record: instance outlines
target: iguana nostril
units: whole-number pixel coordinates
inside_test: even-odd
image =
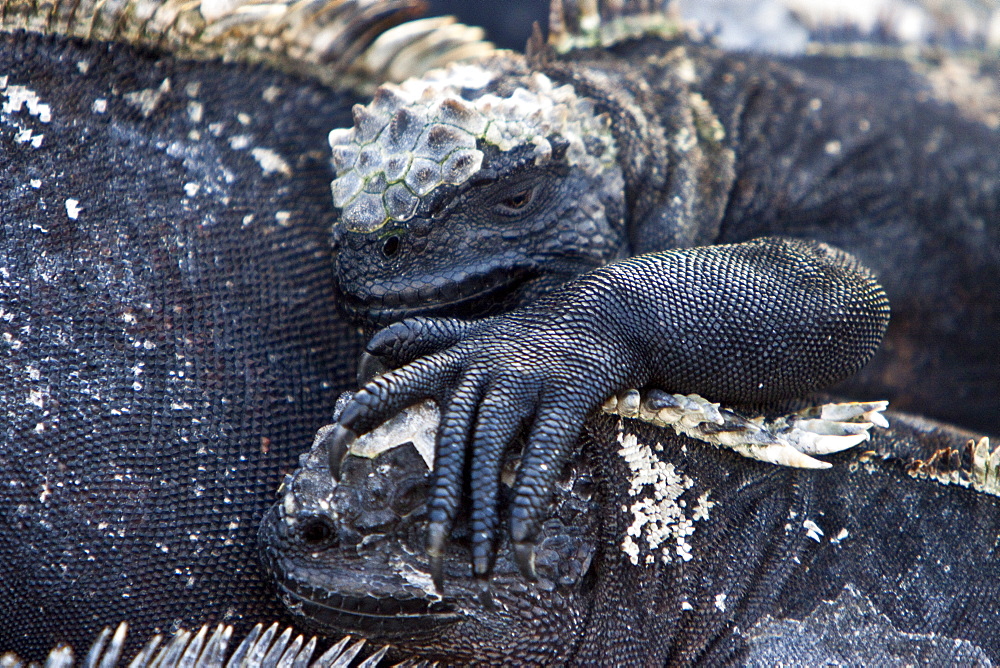
[[[390,258],[396,255],[400,248],[401,243],[399,237],[394,235],[387,238],[383,244],[382,249],[383,257]]]

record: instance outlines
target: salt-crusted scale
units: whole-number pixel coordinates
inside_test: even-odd
[[[398,85],[388,84],[380,87],[370,105],[354,107],[354,127],[331,131],[329,138],[337,177],[332,183],[334,205],[342,209],[339,224],[353,232],[372,232],[392,221],[403,222],[414,216],[422,199],[440,185],[461,185],[481,169],[484,157],[481,147],[485,143],[506,151],[520,145],[533,145],[536,163],[542,164],[552,156],[551,136],[557,135],[567,143],[566,161],[593,175],[615,167],[616,151],[608,116],[596,114],[591,100],[579,97],[570,85],[557,86],[543,73],[531,73],[508,97],[485,91],[496,74],[480,66],[456,65]]]

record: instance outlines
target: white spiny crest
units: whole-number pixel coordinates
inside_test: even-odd
[[[365,639],[356,640],[347,635],[317,658],[313,656],[318,645],[318,638],[314,636],[307,641],[306,636],[297,634],[290,626],[281,631],[277,622],[266,628],[259,623],[238,643],[231,643],[234,630],[232,626],[220,624],[210,633],[209,626],[203,626],[196,632],[180,629],[164,641],[163,635],[154,635],[128,663],[130,668],[262,668],[266,666],[309,666],[313,668],[372,668],[381,664],[388,648],[383,647],[366,658],[357,658],[366,644]],[[110,667],[117,666],[122,657],[129,626],[123,622],[113,631],[108,626],[102,631],[89,649],[80,665]],[[50,652],[45,665],[51,668],[71,668],[77,664],[72,648],[62,643]],[[0,656],[0,665],[10,668],[23,668],[38,664],[28,664],[12,653]],[[408,661],[405,665],[420,665]]]
[[[494,51],[493,45],[483,40],[483,29],[458,24],[453,17],[437,17],[408,21],[422,9],[421,0],[337,0],[333,2],[306,3],[289,0],[196,0],[180,3],[163,0],[54,0],[43,7],[33,2],[0,0],[0,30],[9,31],[18,29],[150,46],[190,58],[220,58],[228,61],[261,62],[341,87],[353,86],[366,91],[385,81],[399,81],[458,60],[485,57]]]
[[[965,446],[965,458],[961,450],[947,447],[938,450],[925,460],[915,459],[907,463],[907,473],[913,477],[931,479],[943,484],[951,484],[971,488],[982,493],[1000,496],[1000,446],[992,447],[988,436],[977,439],[970,439]]]
[[[669,37],[677,34],[681,28],[680,18],[672,9],[674,4],[671,0],[550,0],[548,44],[558,52],[563,53],[579,48],[606,47],[627,39],[653,34]]]
[[[810,455],[824,455],[848,449],[869,439],[869,430],[874,426],[888,428],[888,422],[882,414],[889,403],[884,401],[826,404],[769,420],[762,417],[748,418],[710,402],[697,395],[680,395],[654,391],[644,400],[638,390],[632,389],[608,398],[602,406],[604,412],[645,421],[661,427],[672,427],[675,432],[714,445],[731,449],[748,458],[789,467],[813,469],[829,468],[831,464],[816,459]]]
[[[380,87],[370,105],[354,107],[354,127],[331,131],[329,139],[337,177],[332,183],[334,205],[343,209],[340,224],[350,231],[371,232],[391,221],[403,222],[414,216],[422,198],[441,185],[461,185],[481,169],[484,156],[482,145],[492,145],[505,152],[519,145],[532,145],[537,164],[545,163],[553,152],[548,137],[557,136],[567,143],[566,162],[594,175],[616,167],[616,149],[607,115],[597,114],[591,101],[578,95],[570,85],[558,86],[540,72],[517,76],[517,85],[508,96],[487,91],[497,77],[505,75],[485,65],[455,65],[397,85],[389,84]]]

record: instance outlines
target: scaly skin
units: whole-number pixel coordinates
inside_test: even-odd
[[[330,124],[346,124],[349,102],[302,79],[213,63],[183,64],[165,54],[58,38],[4,35],[2,53],[6,86],[27,86],[52,108],[49,124],[27,105],[10,105],[1,118],[8,161],[3,170],[5,425],[0,463],[6,483],[0,646],[37,660],[59,639],[83,647],[101,626],[130,619],[134,638],[183,620],[189,626],[226,618],[243,628],[280,614],[253,558],[248,531],[305,438],[327,420],[334,395],[352,382],[360,343],[353,328],[335,313],[325,229],[333,219],[323,145]],[[871,264],[922,277],[928,310],[941,306],[932,329],[915,317],[905,333],[940,332],[942,319],[956,318],[948,340],[915,339],[896,354],[912,362],[916,388],[935,386],[934,400],[912,404],[924,412],[949,402],[973,415],[996,415],[970,399],[996,384],[970,364],[958,368],[954,387],[945,374],[921,372],[941,351],[961,348],[973,357],[993,331],[989,297],[995,272],[975,270],[994,245],[989,216],[969,215],[964,228],[950,228],[941,246],[926,232],[917,248],[859,230],[853,250]],[[925,147],[947,147],[949,139],[931,132],[936,124],[907,120],[924,78],[910,75],[909,64],[886,71],[849,58],[808,61],[838,68],[854,67],[834,77],[876,90],[875,72],[897,72],[900,102],[880,117],[899,132],[946,142],[896,142],[885,173],[928,174],[938,160],[909,160]],[[990,135],[967,125],[973,170],[959,164],[952,174],[997,174],[991,170]],[[742,169],[745,177],[774,166],[770,157],[793,142],[760,142]],[[251,149],[276,151],[293,174],[266,170]],[[760,191],[757,213],[770,225],[772,192]],[[47,23],[53,4],[20,5],[38,13],[29,19]],[[58,2],[64,17],[85,21],[80,4]],[[927,191],[963,193],[968,184],[939,182]],[[130,29],[140,12],[105,25]],[[756,89],[746,85],[753,69],[733,85],[746,96]],[[525,244],[522,257],[544,258],[537,244]],[[452,248],[467,249],[468,229],[460,231]],[[150,108],[122,96],[145,92]],[[577,200],[587,185],[578,181],[566,201]],[[524,227],[498,233],[524,238]],[[581,271],[571,265],[558,283]]]
[[[780,61],[728,54],[685,38],[644,37],[601,49],[499,56],[476,66],[381,91],[369,107],[355,110],[355,128],[333,132],[334,198],[343,211],[334,231],[339,286],[349,311],[374,326],[416,315],[480,317],[510,310],[510,315],[472,325],[428,324],[378,335],[367,352],[403,369],[364,386],[341,419],[336,451],[408,403],[432,395],[446,407],[434,486],[429,550],[438,557],[459,503],[464,461],[471,461],[471,503],[483,545],[490,545],[495,524],[497,455],[523,422],[530,433],[509,527],[530,576],[530,542],[551,489],[551,480],[584,416],[609,394],[631,384],[662,383],[668,392],[703,392],[710,400],[765,401],[815,390],[850,374],[830,373],[844,358],[816,356],[796,371],[803,383],[768,396],[727,396],[727,388],[747,381],[738,361],[726,369],[705,347],[743,345],[765,364],[762,374],[781,374],[781,365],[766,362],[783,345],[782,328],[762,324],[741,328],[739,317],[698,315],[683,344],[655,322],[700,300],[672,302],[667,284],[615,262],[622,257],[670,248],[736,242],[772,233],[827,241],[854,254],[884,284],[895,313],[884,353],[840,390],[861,399],[883,399],[980,428],[996,429],[999,373],[991,361],[1000,320],[1000,220],[1000,134],[977,109],[949,103],[914,63],[818,57]],[[575,290],[556,287],[609,261],[620,273],[580,312]],[[717,263],[684,280],[727,291],[726,252],[718,249]],[[540,308],[556,319],[572,313],[573,326],[511,325]],[[506,374],[524,380],[500,385],[511,413],[498,422],[490,392]],[[687,351],[692,364],[669,376],[656,372]],[[490,353],[474,359],[466,352],[475,340],[491,340]],[[639,364],[623,342],[645,336]],[[571,358],[573,382],[553,370]],[[698,369],[718,371],[711,383],[700,385]],[[827,323],[806,318],[803,327],[819,333]],[[447,160],[459,151],[467,158],[459,170]],[[788,302],[788,314],[809,312],[800,302]],[[861,353],[846,366],[855,371],[868,357]],[[487,561],[479,549],[475,569],[484,574]],[[391,354],[402,345],[413,354]]]
[[[476,573],[486,574],[497,523],[496,507],[502,452],[524,423],[535,417],[518,474],[510,520],[512,539],[523,571],[533,578],[532,551],[556,476],[576,443],[586,415],[611,394],[624,388],[648,386],[678,388],[736,405],[762,405],[808,393],[853,374],[875,352],[888,321],[888,304],[880,287],[846,255],[819,244],[793,240],[763,239],[755,242],[644,255],[590,272],[520,309],[477,322],[414,318],[385,329],[368,344],[367,352],[401,368],[371,381],[342,413],[331,453],[332,471],[339,471],[340,456],[353,432],[366,432],[407,406],[431,395],[446,409],[438,440],[433,490],[429,503],[429,550],[438,582],[443,548],[460,507],[463,472],[471,461],[473,555]]]
[[[973,434],[890,411],[888,429],[877,429],[863,447],[833,455],[834,469],[811,471],[757,463],[634,420],[591,415],[568,465],[563,468],[538,541],[535,582],[519,577],[516,548],[501,534],[493,578],[476,578],[469,565],[474,529],[469,518],[461,519],[442,565],[447,587],[436,591],[427,575],[433,564],[421,546],[431,508],[430,471],[409,440],[373,433],[383,447],[346,457],[339,485],[330,480],[326,467],[328,439],[319,438],[297,472],[285,480],[279,499],[260,527],[264,555],[284,601],[307,624],[334,638],[349,631],[447,665],[733,665],[820,664],[835,659],[849,665],[966,664],[1000,659],[1000,634],[990,620],[1000,613],[995,539],[1000,525],[996,480],[1000,452]],[[507,517],[515,497],[508,477],[501,487],[501,513]],[[505,468],[511,470],[516,450],[506,453]]]

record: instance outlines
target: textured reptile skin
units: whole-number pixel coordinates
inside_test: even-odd
[[[529,425],[528,443],[518,471],[509,529],[528,573],[532,545],[548,509],[550,490],[579,436],[585,417],[609,395],[630,387],[650,386],[681,393],[695,393],[732,405],[763,405],[817,391],[856,372],[874,353],[887,326],[889,306],[882,289],[850,256],[820,244],[784,239],[763,239],[743,244],[695,248],[640,256],[598,269],[511,313],[474,322],[414,319],[384,329],[368,346],[368,352],[400,368],[372,381],[358,392],[339,419],[343,435],[333,448],[342,447],[350,433],[365,433],[406,407],[432,397],[444,408],[436,455],[434,484],[429,501],[429,552],[439,560],[462,501],[463,476],[468,463],[473,494],[471,516],[473,553],[477,572],[486,573],[496,531],[501,455],[524,424]],[[335,471],[340,459],[334,455],[330,463]]]
[[[0,471],[0,647],[38,661],[60,640],[84,649],[102,627],[127,620],[132,627],[127,652],[135,651],[153,631],[227,620],[241,634],[258,622],[283,618],[256,557],[256,526],[283,474],[293,469],[300,446],[329,418],[335,396],[352,383],[360,340],[336,313],[327,230],[333,218],[325,153],[318,151],[330,126],[346,120],[350,99],[301,80],[247,67],[180,63],[120,46],[0,34],[0,72],[7,103],[20,85],[50,110],[31,115],[29,103],[0,121],[0,220]],[[41,138],[40,147],[15,139],[25,128]],[[157,100],[145,115],[142,100]]]
[[[3,503],[4,540],[0,592],[13,605],[0,616],[1,643],[38,659],[59,638],[85,647],[97,629],[126,617],[139,619],[133,638],[182,620],[232,619],[244,627],[275,612],[253,555],[251,524],[316,427],[327,421],[335,392],[350,385],[359,337],[334,314],[326,230],[335,217],[329,198],[326,130],[349,124],[348,101],[302,80],[216,64],[193,66],[118,47],[42,40],[6,35],[0,48],[5,104],[31,89],[53,117],[27,98],[3,120],[3,304]],[[996,211],[996,138],[963,107],[959,125],[946,103],[916,104],[927,92],[906,63],[874,67],[865,59],[794,59],[776,80],[758,58],[729,82],[722,67],[704,88],[717,87],[716,111],[755,122],[742,154],[741,180],[722,240],[791,232],[852,247],[893,291],[916,285],[897,343],[868,375],[907,389],[899,399],[922,411],[940,410],[966,422],[989,420],[996,382],[989,366],[975,366],[978,351],[995,349],[995,225],[982,211]],[[866,119],[882,143],[842,143],[840,149],[860,158],[865,171],[840,170],[827,146],[801,132],[817,120],[850,129]],[[864,212],[855,227],[826,225],[842,210]],[[790,179],[775,154],[786,150],[801,179]],[[861,92],[840,100],[835,81],[846,78]],[[791,200],[807,206],[779,214],[770,203]],[[888,88],[900,96],[880,106]]]
[[[469,517],[460,517],[443,561],[444,587],[438,591],[430,582],[431,559],[423,550],[430,470],[410,444],[345,459],[339,486],[329,480],[325,439],[319,439],[262,524],[261,537],[282,598],[310,624],[333,637],[349,631],[452,666],[470,663],[552,665],[900,665],[988,665],[1000,658],[1000,635],[992,621],[998,613],[996,537],[1000,524],[998,490],[974,489],[976,479],[995,479],[1000,453],[970,433],[890,411],[888,429],[873,429],[870,442],[830,457],[834,467],[824,471],[796,469],[755,462],[636,420],[591,415],[567,465],[561,469],[536,548],[537,580],[521,578],[508,534],[500,534],[491,578],[475,577],[470,566],[472,526]],[[509,476],[502,486],[501,511],[506,518],[513,497]]]
[[[439,560],[466,481],[477,526],[476,570],[485,574],[494,530],[499,452],[523,424],[530,434],[510,524],[525,573],[530,575],[530,545],[558,467],[583,417],[638,366],[632,350],[605,344],[630,336],[650,342],[637,358],[647,367],[626,384],[675,383],[668,391],[701,392],[714,400],[745,400],[728,386],[732,378],[765,384],[798,373],[802,391],[847,378],[835,391],[856,400],[882,400],[974,429],[998,430],[1000,372],[993,361],[1000,324],[1000,136],[986,104],[959,97],[920,59],[867,60],[826,56],[779,59],[728,53],[684,35],[650,36],[559,54],[541,45],[399,87],[386,86],[354,117],[354,126],[331,133],[335,197],[345,208],[334,229],[338,281],[346,308],[373,326],[412,316],[451,316],[470,320],[521,307],[542,310],[565,326],[519,330],[487,346],[490,369],[437,364],[435,356],[388,361],[408,364],[389,379],[362,390],[341,417],[331,468],[351,440],[419,397],[436,396],[446,407],[439,446],[428,547]],[[581,310],[558,286],[601,265],[635,267],[626,257],[677,247],[712,246],[741,242],[772,234],[824,241],[853,255],[884,287],[894,310],[883,347],[857,375],[833,373],[836,356],[785,366],[771,355],[782,348],[784,321],[771,316],[743,329],[720,317],[697,314],[683,338],[646,320],[646,310],[696,308],[706,300],[694,291],[673,305],[671,287],[648,273],[637,279],[622,278]],[[774,306],[749,290],[739,293],[721,261],[682,281],[736,291],[746,305]],[[730,372],[703,383],[696,367],[717,371],[712,355],[683,354],[746,342],[755,355],[737,355]],[[412,349],[425,353],[478,335],[472,326],[436,340],[432,330]],[[493,379],[504,371],[525,381],[491,399]],[[997,70],[983,67],[974,80],[985,90],[996,90]],[[449,150],[469,157],[468,169],[448,168]],[[497,424],[495,404],[505,402],[511,415]],[[739,377],[748,357],[760,366]],[[409,197],[398,196],[411,183],[420,188]],[[602,298],[622,308],[597,308]],[[555,292],[563,301],[537,301]],[[791,393],[756,396],[761,402]]]

